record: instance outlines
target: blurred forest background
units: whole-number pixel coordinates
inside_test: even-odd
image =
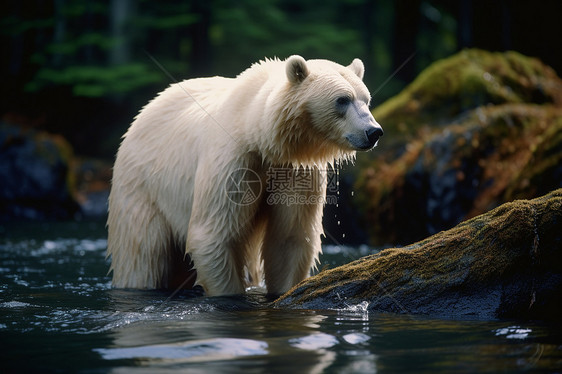
[[[537,57],[560,72],[562,68],[562,23],[558,20],[562,12],[562,1],[500,0],[496,1],[474,0],[343,0],[215,0],[205,1],[91,0],[81,1],[59,0],[2,1],[0,22],[2,53],[0,110],[3,116],[65,136],[79,154],[112,159],[122,135],[137,112],[153,96],[172,82],[167,72],[176,80],[209,75],[234,76],[264,57],[285,58],[292,54],[300,54],[306,58],[327,58],[345,65],[359,56],[366,64],[366,83],[374,97],[374,107],[397,93],[430,63],[466,47],[477,47],[489,50],[516,50],[524,54]],[[151,60],[151,56],[165,68],[165,73]]]
[[[122,135],[142,106],[172,82],[194,77],[220,75],[234,77],[259,59],[299,54],[306,58],[328,58],[345,65],[358,56],[366,65],[365,82],[372,93],[374,112],[387,132],[378,149],[368,154],[380,162],[359,160],[354,173],[342,174],[340,211],[327,207],[328,230],[342,242],[345,236],[364,242],[367,238],[355,228],[370,225],[377,243],[419,239],[515,197],[530,197],[545,191],[528,189],[536,183],[548,190],[562,185],[562,144],[560,110],[562,81],[555,75],[562,73],[562,0],[341,0],[211,0],[207,1],[89,0],[25,0],[1,2],[0,9],[1,66],[0,135],[0,219],[25,218],[72,218],[78,210],[91,215],[104,215],[112,163]],[[474,51],[427,70],[435,62],[467,48],[477,48],[488,51],[516,51],[523,55],[535,57],[555,70],[517,55],[483,55]],[[435,149],[450,149],[450,156],[464,143],[471,145],[471,150],[462,150],[440,171],[426,159],[445,160]],[[443,124],[458,124],[459,118],[470,119],[444,146],[434,135],[443,131]],[[536,153],[545,146],[545,154],[554,155],[542,169],[549,182],[532,174],[534,163],[547,158]],[[507,147],[493,139],[503,137],[505,143],[522,139],[534,143]],[[526,176],[515,170],[500,180],[501,171],[528,167]],[[523,103],[547,104],[541,114]],[[477,113],[479,127],[476,131],[469,113]],[[558,139],[548,146],[539,142],[545,139]],[[402,93],[398,100],[386,100]],[[419,76],[410,89],[404,89]],[[503,132],[493,133],[495,126]],[[552,134],[542,135],[547,128]]]

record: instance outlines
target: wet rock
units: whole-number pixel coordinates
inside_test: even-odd
[[[491,211],[407,247],[388,249],[336,268],[324,271],[300,283],[274,303],[278,307],[313,309],[343,309],[358,305],[365,305],[367,310],[376,311],[458,317],[493,318],[522,318],[559,319],[562,309],[562,188],[535,200],[519,200],[505,204]]]
[[[32,130],[26,130],[21,127],[2,122],[0,126],[0,220],[17,219],[64,219],[73,217],[79,210],[78,204],[74,200],[71,194],[73,180],[73,176],[70,172],[69,164],[72,157],[72,148],[62,137]]]
[[[532,198],[562,186],[562,109],[550,106],[540,106],[525,104],[507,104],[482,108],[458,125],[452,125],[428,138],[410,143],[408,151],[400,158],[387,164],[377,164],[365,169],[357,184],[357,189],[365,200],[362,205],[364,214],[371,223],[370,228],[372,241],[379,244],[386,243],[405,244],[452,227],[462,220],[476,216],[515,198]]]
[[[452,227],[463,220],[468,219],[516,198],[532,198],[562,186],[562,82],[551,69],[539,61],[513,52],[493,53],[475,50],[467,50],[431,66],[400,94],[382,105],[373,112],[385,129],[385,137],[380,149],[368,155],[358,155],[359,171],[355,187],[357,208],[363,218],[373,244],[406,244]]]

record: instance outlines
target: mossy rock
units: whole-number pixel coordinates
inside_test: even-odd
[[[415,138],[432,127],[449,124],[461,114],[481,106],[511,103],[526,103],[562,105],[562,82],[553,69],[543,64],[540,60],[522,55],[516,52],[495,53],[474,49],[469,49],[434,63],[427,68],[408,86],[399,94],[374,109],[373,113],[378,122],[382,124],[385,131],[385,137],[381,144],[382,149]]]
[[[0,122],[0,220],[27,219],[65,219],[72,218],[79,211],[79,207],[73,197],[75,178],[70,166],[73,156],[73,150],[69,143],[61,136],[22,127],[4,122]]]
[[[534,200],[519,200],[505,204],[491,211],[407,247],[388,249],[336,268],[324,271],[303,281],[276,301],[274,306],[304,309],[344,309],[361,304],[371,311],[457,317],[492,318],[524,318],[559,319],[562,311],[562,188]]]
[[[520,104],[505,104],[480,108],[461,122],[426,138],[410,142],[405,153],[394,161],[385,163],[375,162],[362,170],[356,184],[356,202],[362,215],[369,223],[369,231],[372,243],[381,245],[386,243],[405,244],[454,226],[462,220],[476,216],[515,198],[532,198],[562,186],[562,109],[548,105]]]
[[[477,50],[465,50],[449,58],[434,63],[401,93],[374,110],[374,114],[385,130],[385,135],[375,152],[358,155],[357,168],[351,170],[354,174],[354,205],[373,245],[399,245],[410,243],[454,226],[460,222],[492,209],[505,202],[517,199],[530,199],[562,186],[562,81],[553,70],[536,59],[527,57],[514,52],[494,53]]]

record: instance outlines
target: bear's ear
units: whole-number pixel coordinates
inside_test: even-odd
[[[291,83],[299,83],[303,81],[309,74],[309,70],[303,57],[297,55],[293,55],[286,60],[286,73],[288,78]]]
[[[348,67],[350,69],[362,80],[364,76],[364,72],[365,70],[363,62],[359,59],[357,58],[356,57]]]

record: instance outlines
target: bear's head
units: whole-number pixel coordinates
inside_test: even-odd
[[[305,60],[300,56],[295,55],[288,58],[285,62],[288,92],[284,108],[286,126],[280,135],[292,149],[292,162],[302,164],[316,161],[325,161],[353,157],[358,150],[363,151],[373,149],[383,134],[382,128],[376,121],[369,110],[370,94],[363,81],[364,66],[361,60],[356,59],[348,66],[343,66],[328,60]]]

